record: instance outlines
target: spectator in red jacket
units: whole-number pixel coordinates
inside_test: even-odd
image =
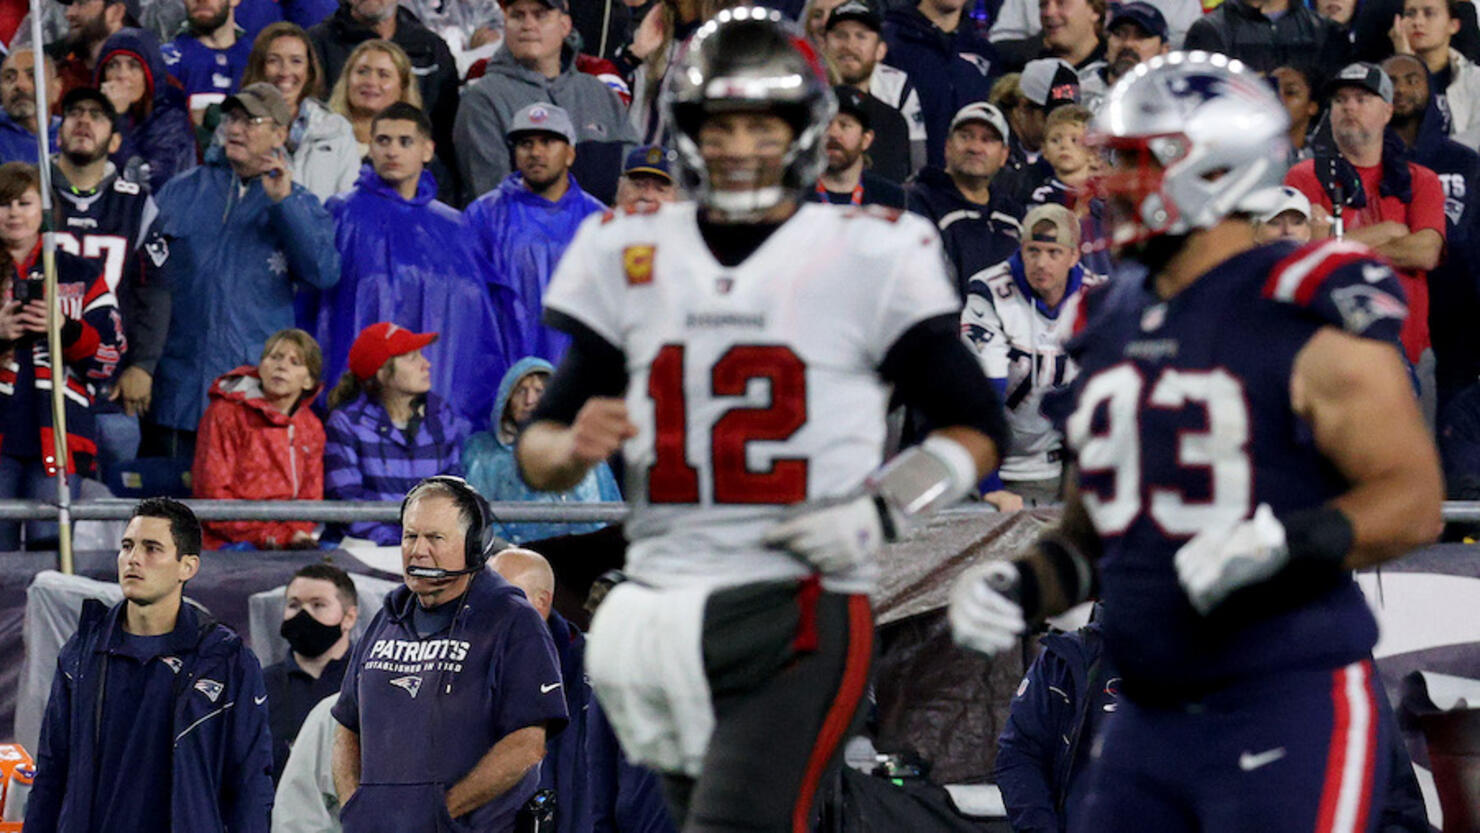
[[[193,469],[193,494],[199,498],[271,500],[323,499],[325,431],[309,405],[319,390],[323,359],[318,345],[308,333],[297,329],[279,331],[266,342],[259,365],[239,367],[217,379],[209,392],[209,404],[200,424]],[[316,548],[313,522],[208,521],[203,523],[205,550],[220,549],[230,544],[245,544],[261,549]]]

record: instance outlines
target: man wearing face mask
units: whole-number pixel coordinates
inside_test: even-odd
[[[350,636],[358,617],[357,593],[353,582],[344,570],[326,563],[313,563],[298,569],[286,588],[283,621],[280,632],[292,650],[286,660],[263,669],[265,689],[268,695],[269,724],[272,740],[274,784],[280,779],[291,748],[308,713],[321,700],[338,692],[341,686],[351,645]]]

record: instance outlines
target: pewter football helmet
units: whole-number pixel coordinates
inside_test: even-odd
[[[1162,235],[1179,235],[1210,226],[1237,212],[1261,214],[1269,198],[1266,190],[1281,183],[1287,167],[1289,115],[1266,81],[1236,61],[1219,54],[1194,51],[1170,53],[1140,64],[1111,89],[1091,127],[1090,142],[1110,152],[1111,169],[1098,181],[1098,190],[1107,200],[1107,231],[1111,246],[1124,246]]]
[[[660,100],[673,131],[680,183],[702,206],[731,221],[754,221],[788,197],[799,198],[814,185],[825,164],[822,138],[836,110],[836,102],[817,54],[776,11],[758,7],[741,7],[721,12],[696,32],[670,71]],[[782,156],[780,183],[739,192],[715,189],[699,147],[699,129],[709,115],[738,111],[773,113],[788,122],[794,132],[791,145]]]

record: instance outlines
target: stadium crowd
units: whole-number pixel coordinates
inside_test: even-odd
[[[340,0],[75,0],[49,4],[39,51],[13,3],[0,11],[0,314],[0,499],[49,497],[57,471],[100,481],[116,494],[264,500],[400,500],[427,477],[464,476],[487,500],[620,501],[618,478],[603,464],[565,493],[536,492],[522,481],[512,448],[571,341],[543,323],[543,292],[583,222],[610,209],[645,212],[686,196],[659,94],[683,44],[726,0]],[[824,140],[826,163],[811,200],[913,212],[936,224],[962,305],[962,335],[1006,403],[1013,451],[978,491],[1004,512],[1060,498],[1062,441],[1040,406],[1075,373],[1063,347],[1077,297],[1113,276],[1094,178],[1106,161],[1085,137],[1106,92],[1152,57],[1182,48],[1224,53],[1264,76],[1290,117],[1291,171],[1258,220],[1261,239],[1342,237],[1369,246],[1398,269],[1409,311],[1398,345],[1442,452],[1450,498],[1480,499],[1480,257],[1473,256],[1480,220],[1480,28],[1470,0],[1221,0],[771,0],[824,62],[839,105]],[[268,670],[266,690],[291,710],[271,715],[275,774],[313,705],[340,688],[358,609],[345,574],[317,567],[301,572],[287,590],[292,658]],[[205,522],[194,549],[321,549],[348,539],[398,545],[403,529],[389,523]],[[554,581],[540,556],[514,549],[493,566],[524,591],[552,633],[534,653],[574,690],[577,633],[549,608]],[[55,228],[69,460],[54,458],[40,235]],[[656,788],[624,765],[598,710],[579,716],[570,706],[529,713],[552,723],[580,719],[605,750],[598,789],[638,791],[638,816],[657,806]],[[55,525],[0,523],[0,551],[54,548]],[[499,537],[519,545],[557,534],[549,525],[491,523]],[[42,130],[49,139],[52,221],[43,217],[37,161]],[[32,70],[43,60],[50,122],[42,125]],[[1357,297],[1341,315],[1387,317],[1395,312]],[[366,706],[342,701],[334,715],[347,727]],[[924,436],[906,413],[903,442]],[[177,522],[169,505],[140,517]]]
[[[609,474],[567,496],[528,491],[501,456],[570,339],[541,323],[543,289],[584,218],[612,207],[644,211],[683,196],[657,94],[684,39],[725,4],[718,0],[599,3],[564,0],[283,2],[260,0],[93,0],[48,6],[45,49],[53,193],[62,259],[70,473],[99,480],[116,493],[258,499],[397,498],[424,475],[471,473],[490,499],[595,499],[619,494]],[[1273,236],[1343,236],[1370,245],[1400,268],[1412,312],[1401,340],[1429,418],[1442,442],[1453,497],[1480,495],[1469,465],[1480,372],[1476,259],[1466,257],[1476,219],[1472,193],[1480,168],[1480,32],[1466,0],[1384,0],[1310,7],[1281,0],[1230,0],[1208,9],[1191,0],[1001,0],[845,0],[777,1],[825,63],[839,101],[814,199],[913,211],[936,223],[967,314],[984,370],[1005,389],[1046,371],[1054,386],[1068,382],[1061,357],[1003,308],[1027,298],[1050,327],[1076,293],[1111,272],[1092,176],[1103,160],[1084,143],[1087,126],[1109,88],[1147,58],[1183,47],[1225,52],[1266,76],[1290,112],[1294,194],[1264,219]],[[39,240],[38,116],[28,18],[0,20],[7,53],[0,74],[0,187],[7,253],[0,330],[8,361],[0,371],[0,497],[43,497],[57,465],[50,452],[49,361],[40,345]],[[211,547],[311,547],[346,535],[389,544],[394,528],[237,524],[207,531]],[[0,549],[52,547],[54,528],[0,523]],[[1052,432],[1033,397],[1008,397],[1019,431]],[[1073,223],[1037,221],[1043,236],[1023,220],[1045,203],[1066,207]],[[1024,257],[1045,246],[1065,250],[1035,278]],[[1022,493],[987,483],[983,494],[1004,509],[1020,505]],[[1040,474],[1057,461],[1058,443],[1039,438]],[[987,288],[993,273],[1008,281],[995,305]],[[1054,497],[1056,483],[1039,483],[1029,500]],[[986,350],[986,333],[1005,326],[1007,335]]]

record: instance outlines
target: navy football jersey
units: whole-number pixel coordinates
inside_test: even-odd
[[[222,102],[239,88],[254,42],[246,37],[239,37],[233,46],[223,50],[215,49],[204,44],[191,34],[182,34],[173,41],[162,46],[161,52],[169,74],[184,89],[190,110],[200,110]]]
[[[112,173],[104,177],[95,190],[85,192],[71,187],[58,169],[53,165],[53,194],[59,216],[57,240],[58,248],[102,263],[109,290],[118,293],[120,283],[133,284],[138,280],[141,263],[138,254],[142,236],[152,221],[156,212],[148,185],[134,182]]]
[[[1296,575],[1293,568],[1263,584],[1239,591],[1207,618],[1195,613],[1175,574],[1174,555],[1187,540],[1209,526],[1247,518],[1264,502],[1278,515],[1318,506],[1345,491],[1348,485],[1316,449],[1308,426],[1291,410],[1290,377],[1297,353],[1323,325],[1394,343],[1407,310],[1395,274],[1361,245],[1337,241],[1300,247],[1284,242],[1254,249],[1223,262],[1166,302],[1143,281],[1127,280],[1086,296],[1070,350],[1080,365],[1075,407],[1065,426],[1067,440],[1077,456],[1082,500],[1104,545],[1100,569],[1106,643],[1131,693],[1188,696],[1234,679],[1283,669],[1337,667],[1368,655],[1376,640],[1376,624],[1350,574]]]

